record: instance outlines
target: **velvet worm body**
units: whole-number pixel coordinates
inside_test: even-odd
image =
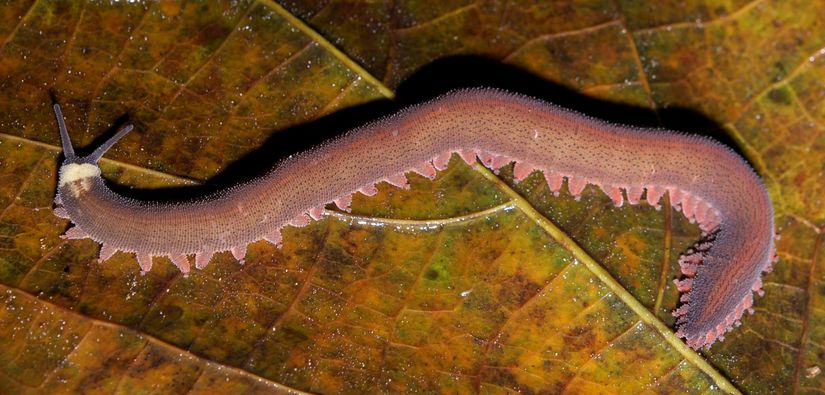
[[[491,89],[472,89],[453,92],[349,132],[339,138],[285,160],[261,178],[184,205],[139,201],[113,193],[102,180],[96,161],[132,127],[125,128],[87,157],[75,156],[59,108],[55,105],[65,158],[59,172],[55,214],[76,224],[64,236],[70,238],[90,238],[101,243],[100,262],[120,251],[135,253],[142,272],[151,270],[153,256],[168,256],[185,275],[190,269],[189,255],[195,255],[195,268],[205,268],[214,252],[229,251],[241,261],[249,244],[263,239],[279,246],[283,226],[302,226],[321,217],[325,205],[331,202],[346,211],[355,192],[373,195],[376,183],[384,181],[399,187],[407,187],[406,172],[412,171],[431,178],[448,163],[453,152],[470,164],[478,160],[493,170],[515,161],[514,175],[519,181],[534,171],[542,171],[550,188],[558,193],[566,177],[569,192],[577,197],[588,183],[599,186],[619,206],[625,202],[636,205],[646,191],[646,200],[658,208],[660,198],[668,192],[671,205],[700,226],[707,238],[679,259],[685,278],[677,283],[684,304],[676,311],[679,335],[693,348],[708,346],[738,323],[744,311],[752,309],[752,292],[761,292],[761,273],[769,270],[774,259],[774,229],[772,204],[762,182],[745,161],[731,150],[709,139],[659,130],[643,130],[607,124],[532,98]]]

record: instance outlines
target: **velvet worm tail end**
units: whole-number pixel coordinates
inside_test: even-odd
[[[54,213],[76,225],[66,232],[66,238],[91,238],[101,244],[100,261],[105,261],[117,251],[134,253],[143,274],[151,269],[153,256],[168,256],[185,276],[191,270],[190,255],[197,269],[206,267],[214,253],[227,250],[242,262],[249,244],[263,239],[280,246],[283,226],[302,226],[321,218],[325,205],[332,203],[347,211],[354,193],[373,194],[378,181],[404,188],[408,187],[406,173],[414,172],[430,178],[445,167],[454,153],[469,164],[477,161],[494,170],[515,161],[514,176],[519,181],[534,171],[542,171],[553,193],[559,193],[565,180],[570,193],[577,197],[588,183],[598,186],[618,205],[639,204],[642,197],[658,208],[663,194],[668,193],[671,206],[699,225],[705,237],[678,260],[684,277],[675,283],[682,293],[682,305],[676,310],[678,333],[693,348],[708,347],[739,323],[744,311],[752,311],[753,292],[761,293],[761,276],[775,261],[773,207],[763,183],[744,160],[728,148],[709,139],[660,130],[645,130],[605,123],[532,98],[493,89],[478,88],[455,91],[351,131],[316,148],[287,158],[263,177],[184,204],[140,201],[116,194],[106,186],[97,163],[101,156],[132,128],[125,127],[86,157],[76,157],[58,106],[54,105],[66,161],[60,167]]]

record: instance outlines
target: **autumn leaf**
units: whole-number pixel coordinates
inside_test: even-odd
[[[823,268],[825,172],[825,3],[820,1],[636,2],[618,0],[513,4],[505,2],[364,2],[88,3],[17,1],[0,7],[0,334],[0,388],[9,393],[78,392],[412,392],[686,392],[811,393],[825,390],[821,372],[825,340]],[[103,134],[128,120],[137,125],[102,161],[103,175],[121,192],[142,198],[167,197],[219,188],[262,162],[274,145],[285,155],[300,140],[318,143],[358,109],[366,121],[387,114],[372,104],[390,98],[434,64],[468,54],[461,64],[472,74],[473,62],[499,63],[504,71],[589,103],[652,115],[654,122],[674,128],[671,108],[689,109],[718,127],[702,131],[735,145],[764,177],[776,209],[780,261],[765,279],[765,295],[726,340],[696,354],[673,334],[678,256],[699,238],[699,229],[675,210],[656,210],[648,204],[616,208],[598,188],[587,186],[580,200],[551,193],[539,172],[518,183],[508,167],[497,173],[455,159],[434,181],[412,175],[409,191],[382,184],[376,197],[355,196],[352,214],[327,209],[324,219],[304,228],[286,230],[282,250],[263,242],[252,245],[242,267],[229,253],[217,254],[208,267],[185,278],[164,258],[142,277],[133,256],[123,253],[97,265],[98,245],[92,241],[59,239],[69,224],[51,213],[60,148],[51,105],[53,97],[62,105],[75,147],[94,147]],[[591,115],[601,115],[597,108],[575,107]]]

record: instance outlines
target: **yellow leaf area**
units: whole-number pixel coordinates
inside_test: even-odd
[[[0,341],[4,351],[0,357],[5,370],[0,382],[5,393],[139,393],[143,392],[208,394],[223,393],[296,393],[296,391],[244,371],[200,358],[187,351],[128,328],[80,315],[20,291],[0,285],[0,299],[4,307],[0,312],[0,329],[4,334]]]
[[[825,359],[825,204],[825,25],[825,2],[796,0],[658,1],[593,0],[546,2],[463,1],[415,2],[289,1],[101,3],[24,0],[0,6],[0,298],[0,387],[11,392],[273,392],[281,390],[338,393],[423,391],[612,393],[683,392],[813,393],[825,390],[822,370]],[[59,240],[69,223],[51,214],[60,146],[51,108],[52,96],[63,106],[73,143],[82,152],[100,142],[101,135],[127,118],[137,126],[102,161],[103,175],[112,183],[144,189],[205,182],[283,131],[353,106],[384,97],[427,64],[456,55],[473,55],[502,62],[589,97],[651,109],[668,128],[668,108],[687,108],[703,114],[722,126],[711,133],[731,137],[765,180],[777,210],[779,264],[765,279],[765,295],[726,340],[697,355],[674,337],[672,312],[679,300],[672,280],[681,277],[675,261],[700,234],[680,213],[646,205],[615,208],[601,191],[589,185],[579,202],[564,192],[554,197],[538,172],[517,184],[509,167],[497,174],[453,160],[434,182],[412,175],[409,191],[382,184],[376,197],[355,196],[353,213],[326,211],[326,218],[306,228],[286,230],[282,251],[264,243],[252,244],[244,267],[227,254],[218,254],[207,269],[183,278],[166,258],[158,258],[151,273],[140,277],[134,257],[120,252],[102,266],[95,263],[99,246],[88,240]]]

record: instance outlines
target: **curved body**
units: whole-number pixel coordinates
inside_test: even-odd
[[[745,161],[731,150],[708,139],[657,130],[642,130],[607,124],[534,99],[495,90],[475,89],[453,92],[352,131],[313,150],[294,155],[261,178],[188,204],[165,204],[137,201],[113,193],[94,169],[96,161],[66,157],[58,190],[59,214],[68,217],[77,226],[66,233],[70,237],[89,237],[103,244],[100,258],[105,259],[118,250],[135,253],[144,271],[151,269],[151,256],[169,255],[183,272],[190,270],[186,255],[195,254],[197,268],[205,266],[214,252],[230,250],[241,260],[249,243],[264,239],[279,244],[281,227],[288,225],[301,226],[319,217],[324,206],[332,201],[345,210],[354,191],[371,192],[376,182],[387,181],[400,187],[406,184],[405,172],[414,171],[430,177],[445,166],[454,152],[470,163],[478,158],[488,167],[498,168],[515,160],[515,177],[522,178],[534,170],[543,171],[551,189],[558,192],[566,176],[570,192],[577,196],[587,183],[598,185],[620,206],[625,201],[637,203],[646,189],[648,202],[655,205],[666,191],[673,205],[715,239],[710,245],[680,259],[686,278],[677,284],[684,294],[684,304],[675,314],[679,316],[680,334],[695,348],[710,344],[728,330],[752,304],[752,291],[759,291],[762,272],[769,269],[773,256],[774,230],[772,204],[762,182]]]

